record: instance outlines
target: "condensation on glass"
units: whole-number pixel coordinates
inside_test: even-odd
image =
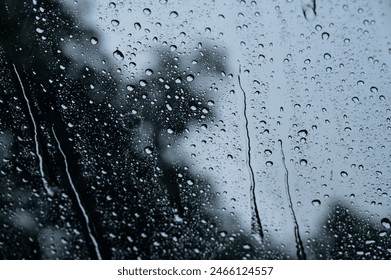
[[[0,3],[0,220],[0,258],[5,259],[391,259],[390,157],[391,105],[389,98],[391,53],[391,3],[387,1],[331,1],[299,0],[257,1],[189,1],[179,4],[175,1],[98,1],[48,0],[15,1],[7,0]]]

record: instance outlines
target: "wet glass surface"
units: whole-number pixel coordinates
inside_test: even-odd
[[[0,5],[0,255],[3,259],[391,259],[391,207],[390,199],[391,117],[390,88],[391,40],[391,1],[317,1],[313,0],[243,1],[171,1],[39,0],[23,1],[5,0]]]

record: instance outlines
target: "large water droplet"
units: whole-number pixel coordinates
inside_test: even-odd
[[[115,59],[119,60],[123,60],[124,58],[124,56],[122,52],[118,50],[117,50],[113,52],[113,55]]]

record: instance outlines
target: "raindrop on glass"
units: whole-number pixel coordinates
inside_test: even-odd
[[[176,11],[172,11],[170,14],[170,17],[175,18],[179,17],[178,16],[178,13]]]
[[[117,50],[113,52],[113,55],[115,59],[119,60],[123,60],[124,58],[124,56],[122,52],[118,50]]]
[[[151,10],[149,8],[145,8],[144,10],[143,8],[143,13],[146,15],[150,15],[151,14]]]
[[[91,44],[95,45],[98,44],[98,38],[94,37],[91,37],[90,40]]]
[[[313,206],[318,207],[321,205],[321,201],[317,199],[313,200],[311,201],[313,202],[311,202]]]
[[[391,223],[389,219],[388,218],[384,218],[381,220],[381,224],[382,224],[384,228],[389,229],[391,228]]]

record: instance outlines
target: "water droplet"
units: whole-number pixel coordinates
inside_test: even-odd
[[[124,58],[124,56],[122,52],[118,50],[117,50],[113,52],[113,55],[115,59],[119,60],[123,60]]]
[[[321,36],[323,40],[328,40],[330,36],[329,33],[325,32],[323,32]]]
[[[109,7],[114,9],[115,7],[116,9],[116,4],[114,2],[110,2],[109,5]]]
[[[328,60],[332,57],[331,56],[329,53],[325,53],[323,57],[324,57],[324,59]]]
[[[145,71],[146,75],[150,76],[154,74],[152,73],[154,73],[152,69],[146,69]]]
[[[378,92],[378,88],[374,86],[373,85],[370,89],[371,92],[373,93],[377,93]]]
[[[131,92],[132,91],[136,88],[132,85],[128,85],[127,84],[126,89]]]
[[[264,151],[265,155],[269,155],[268,156],[272,154],[272,151],[268,149],[267,149]]]
[[[348,173],[344,171],[341,171],[340,174],[342,177],[347,177],[348,175]]]
[[[311,60],[309,59],[305,59],[304,62],[306,64],[310,64],[311,62]]]
[[[268,161],[264,164],[268,167],[269,167],[273,166],[273,162],[272,161]]]
[[[382,224],[384,228],[389,229],[391,228],[391,223],[389,219],[388,218],[384,218],[381,220],[381,224]]]
[[[188,185],[190,186],[194,185],[194,181],[190,179],[188,179],[187,182]]]
[[[148,84],[146,80],[140,80],[139,82],[140,86],[144,87],[145,86]]]
[[[311,202],[313,206],[318,207],[321,205],[321,201],[317,199],[313,200],[311,201],[313,202]]]
[[[306,161],[308,160],[302,159],[300,161],[300,165],[302,166],[306,166],[308,162]]]
[[[171,51],[176,51],[177,50],[177,46],[175,45],[171,45],[170,48]]]
[[[119,21],[114,19],[114,20],[111,21],[111,24],[114,26],[118,26],[120,22]]]
[[[355,103],[358,103],[359,102],[359,98],[355,96],[356,97],[352,97],[352,101]]]
[[[39,27],[37,29],[36,27],[36,32],[40,34],[42,34],[44,31],[45,30]]]
[[[194,80],[194,76],[190,74],[186,76],[186,80],[189,82],[193,81]]]
[[[384,101],[386,99],[384,95],[380,95],[379,98],[379,100]]]
[[[170,14],[170,17],[175,18],[179,17],[178,16],[178,12],[174,11],[173,10]]]
[[[135,22],[137,23],[134,23],[134,27],[136,30],[140,30],[141,28],[141,24],[139,22]]]
[[[245,244],[244,246],[243,244],[243,249],[247,250],[251,249],[251,245],[247,244]]]
[[[144,148],[145,153],[149,155],[152,154],[153,150],[153,148],[148,146]]]
[[[177,84],[182,83],[182,78],[179,77],[175,79],[175,83],[179,83]]]
[[[150,15],[151,14],[151,10],[149,8],[145,8],[144,7],[143,12],[145,15]]]
[[[308,135],[308,131],[304,129],[299,131],[298,130],[298,135],[302,137],[306,137]]]
[[[94,37],[91,37],[90,40],[91,44],[95,45],[98,44],[98,38]]]

